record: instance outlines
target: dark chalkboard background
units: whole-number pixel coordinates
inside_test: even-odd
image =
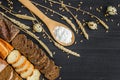
[[[81,31],[79,29],[79,34],[76,35],[76,40],[77,44],[75,44],[69,47],[68,48],[81,54],[81,57],[79,58],[69,55],[70,57],[68,60],[67,54],[58,49],[51,43],[49,41],[47,38],[45,40],[42,36],[43,33],[37,34],[43,42],[45,42],[50,49],[51,51],[55,51],[57,53],[54,55],[54,59],[53,59],[57,65],[62,66],[61,73],[60,71],[60,76],[62,80],[120,80],[120,26],[116,25],[119,23],[120,23],[120,7],[118,7],[118,4],[120,4],[120,0],[64,0],[66,4],[71,3],[71,5],[77,7],[77,6],[79,2],[83,2],[82,6],[81,4],[81,9],[86,10],[94,14],[100,18],[108,24],[110,28],[107,34],[106,31],[103,27],[102,25],[98,25],[98,30],[94,31],[90,30],[86,25],[85,27],[86,29],[89,34],[90,38],[89,40],[85,40],[83,36],[81,35],[80,34]],[[118,15],[106,17],[104,16],[107,6],[110,6],[108,5],[114,6],[116,7],[118,11]],[[16,0],[10,0],[14,2],[14,11],[18,11],[21,10],[23,14],[25,13],[29,15],[31,15],[29,11],[25,8],[22,8],[20,3]],[[83,15],[81,12],[77,12],[73,10],[72,11],[73,13],[78,15],[79,20],[92,21],[96,19],[91,18],[87,15]],[[51,14],[49,11],[47,15],[53,19],[66,24],[67,25],[64,21],[61,21],[60,17],[56,15],[55,15],[52,17],[50,16]],[[71,17],[66,11],[64,12],[59,11],[58,9],[59,5],[53,5],[52,9],[56,10],[65,15]],[[32,0],[34,1],[51,8],[47,2],[45,5],[44,0]],[[23,20],[17,18],[15,19],[19,20],[27,25],[31,26],[31,28],[33,24],[29,21]],[[97,13],[96,8],[100,7],[101,6],[104,8],[100,11],[102,12],[98,12]],[[0,0],[6,6],[8,6],[7,0]],[[46,10],[40,7],[38,8],[44,12]],[[30,38],[36,43],[39,43],[36,41],[28,36]],[[50,33],[49,32],[46,27],[47,26],[44,26],[48,33]],[[71,20],[75,23],[76,27],[77,25],[74,20]],[[90,10],[90,5],[92,8],[92,10]],[[108,19],[108,21],[107,22],[104,20]],[[8,14],[8,16],[14,17]],[[83,40],[83,41],[81,44],[80,41]],[[4,11],[5,10],[1,10],[0,8],[0,11]],[[113,19],[113,23],[112,21]]]

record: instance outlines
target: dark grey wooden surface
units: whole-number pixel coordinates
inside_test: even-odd
[[[70,57],[68,60],[66,53],[63,52],[58,49],[51,43],[50,43],[48,39],[44,39],[41,35],[43,34],[37,34],[47,45],[50,49],[51,51],[55,51],[57,53],[54,55],[54,59],[53,59],[57,65],[62,66],[61,73],[60,71],[60,76],[62,80],[120,80],[120,26],[117,26],[118,23],[120,23],[120,7],[118,7],[118,4],[120,4],[120,0],[64,0],[66,4],[67,3],[71,3],[72,5],[77,7],[77,4],[82,1],[84,3],[81,5],[81,9],[86,10],[94,14],[100,18],[108,24],[110,28],[107,34],[106,31],[103,27],[102,25],[98,25],[98,30],[95,31],[89,30],[87,26],[85,26],[86,29],[89,34],[90,38],[89,40],[85,40],[83,36],[81,35],[80,34],[81,31],[78,32],[80,33],[76,35],[76,40],[77,44],[75,44],[69,47],[68,48],[79,53],[82,56],[79,58],[75,57],[70,55]],[[108,5],[114,6],[116,7],[118,11],[118,15],[106,17],[104,17],[105,11]],[[21,8],[21,4],[16,0],[12,0],[14,3],[14,11],[16,11],[21,10],[22,12],[20,13],[27,13],[29,16],[30,14],[27,9],[23,8]],[[91,18],[87,15],[84,15],[80,12],[75,12],[73,9],[72,12],[79,15],[78,16],[79,20],[91,21],[96,20]],[[60,17],[54,15],[54,17],[49,16],[52,14],[49,12],[48,11],[48,16],[55,20],[65,23],[65,22],[60,20]],[[46,4],[42,1],[44,0],[34,0],[34,1],[44,5],[46,6],[50,6],[49,5],[47,2]],[[100,7],[101,5],[103,8],[101,12],[100,13],[96,11],[96,8]],[[20,21],[23,22],[28,25],[31,26],[32,24],[31,22],[23,20]],[[58,9],[59,5],[54,5],[52,8],[57,11],[58,11]],[[1,0],[3,3],[3,4],[7,6],[7,0]],[[66,12],[59,12],[67,16],[71,16]],[[45,12],[45,9],[38,7],[44,12]],[[30,37],[35,43],[37,43],[37,41],[36,41]],[[83,40],[82,44],[81,42],[80,44],[80,40]],[[92,10],[89,9],[91,5],[92,9]],[[107,22],[104,20],[108,19],[108,21]],[[48,31],[46,27],[45,29]],[[76,22],[75,25],[77,26]],[[73,22],[75,22],[74,19]],[[113,21],[113,22],[111,21],[112,19]],[[16,19],[19,20],[21,19]]]

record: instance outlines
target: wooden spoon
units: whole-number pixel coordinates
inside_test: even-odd
[[[49,18],[44,14],[42,14],[44,13],[40,11],[36,6],[32,4],[30,0],[19,0],[19,2],[20,2],[31,11],[37,16],[45,23],[49,30],[54,39],[59,43],[64,46],[69,46],[73,44],[75,40],[75,37],[73,32],[65,25],[56,21]],[[56,37],[53,31],[54,31],[55,27],[58,27],[56,26],[61,26],[66,28],[70,30],[72,34],[72,38],[70,43],[66,43],[62,42],[57,39],[56,38]]]

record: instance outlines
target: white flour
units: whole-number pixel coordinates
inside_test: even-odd
[[[72,40],[72,34],[70,30],[65,28],[61,26],[57,26],[54,30],[53,32],[54,32],[56,39],[60,41],[61,42],[66,43],[66,44],[71,42]]]

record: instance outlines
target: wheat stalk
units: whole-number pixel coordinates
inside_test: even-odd
[[[80,54],[76,53],[77,52],[71,51],[71,50],[66,48],[55,42],[54,41],[54,45],[60,49],[64,51],[69,54],[73,55],[77,57],[80,57]]]
[[[34,21],[36,19],[32,17],[27,15],[21,14],[15,14],[15,12],[10,10],[10,9],[0,4],[0,7],[12,15],[16,17],[21,19],[30,20]]]
[[[103,26],[105,29],[109,29],[109,26],[103,21],[98,17],[87,11],[83,10],[79,8],[79,9],[75,7],[69,5],[63,4],[66,6],[70,8],[75,10],[80,11],[89,15],[92,16],[98,20],[99,20],[99,21]],[[62,4],[56,1],[50,0],[49,0],[48,1],[61,5]]]
[[[80,20],[77,19],[73,14],[65,5],[63,2],[64,1],[61,1],[61,5],[66,11],[70,13],[75,20],[79,26],[79,27],[83,33],[86,39],[88,40],[89,38],[89,36],[86,31],[84,27],[80,21]]]
[[[36,19],[30,16],[19,14],[12,14],[15,16],[22,19],[30,20],[34,21]]]

